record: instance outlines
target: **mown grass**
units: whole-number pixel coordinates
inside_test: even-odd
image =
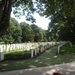
[[[61,49],[61,54],[75,54],[75,45],[74,45],[71,47],[69,43],[65,44]]]
[[[46,52],[39,56],[35,58],[29,59],[27,59],[23,60],[25,59],[21,60],[14,60],[8,61],[0,62],[0,66],[1,65],[4,67],[0,70],[2,71],[6,71],[15,70],[26,69],[30,68],[41,67],[53,65],[59,64],[66,63],[70,62],[75,61],[75,57],[68,56],[62,55],[56,55],[57,47],[59,46],[56,46],[52,48],[46,51]]]

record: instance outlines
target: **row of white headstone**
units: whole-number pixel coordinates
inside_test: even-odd
[[[61,42],[55,42],[57,43],[53,42],[49,42],[51,43],[42,44],[41,47],[33,49],[31,49],[31,58],[32,58],[43,52],[48,49],[56,45],[57,45],[61,44]]]
[[[26,43],[14,44],[1,44],[0,47],[0,52],[2,52],[6,51],[6,52],[14,50],[28,50],[33,49],[40,46],[40,45],[44,45],[43,46],[47,44],[54,45],[56,43],[54,42],[42,42],[38,43]],[[57,43],[59,43],[58,41]]]
[[[22,49],[26,50],[30,50],[30,48],[31,48],[33,44],[29,43],[23,43],[19,44],[4,44],[0,45],[0,52],[2,52],[6,51],[6,52],[14,50],[24,50]]]
[[[55,45],[61,43],[59,42],[42,42],[36,43],[32,43],[28,42],[30,43],[26,43],[14,44],[4,44],[0,45],[0,61],[4,60],[4,53],[2,52],[6,51],[6,52],[14,50],[23,50],[23,51],[27,50],[31,50],[31,58],[32,58],[41,52],[42,52],[47,49]],[[41,46],[40,48],[38,47]],[[35,53],[35,54],[34,55],[34,53]]]

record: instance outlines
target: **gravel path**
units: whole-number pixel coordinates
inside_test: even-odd
[[[69,63],[57,65],[44,67],[34,68],[28,69],[18,70],[12,71],[0,72],[0,75],[52,75],[54,71],[55,72],[58,72],[63,74],[64,75],[75,75],[75,62],[70,62],[72,63]]]

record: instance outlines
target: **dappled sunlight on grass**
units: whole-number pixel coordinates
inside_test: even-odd
[[[3,66],[7,66],[9,64],[3,64]]]
[[[57,58],[57,56],[54,56],[54,58]]]
[[[48,50],[44,53],[41,55],[35,58],[22,60],[17,60],[5,61],[0,63],[2,65],[4,65],[3,69],[1,71],[15,70],[24,69],[38,67],[40,67],[53,65],[66,63],[70,62],[75,61],[75,57],[68,56],[62,55],[56,55],[57,47],[58,46],[54,47]]]
[[[29,67],[35,68],[37,66],[31,65]]]

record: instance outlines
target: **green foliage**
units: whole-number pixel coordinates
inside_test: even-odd
[[[36,42],[43,41],[47,41],[45,40],[46,36],[45,38],[46,33],[45,30],[42,29],[34,24],[32,24],[31,27],[33,30],[35,34],[34,41]]]
[[[23,59],[27,59],[31,57],[31,52],[29,51],[10,51],[12,52],[8,52],[4,54],[5,61],[6,60],[16,60],[17,59],[18,60]]]
[[[27,20],[32,21],[30,22],[35,22],[35,20],[32,15],[36,9],[34,7],[33,0],[0,0],[0,34],[4,33],[7,29],[9,26],[10,18],[12,7],[14,8],[13,11],[15,15],[15,16],[19,18],[20,15],[25,15]],[[27,14],[24,13],[27,12]]]
[[[0,42],[0,44],[4,44],[4,42]]]
[[[27,42],[31,41],[29,42],[34,42],[47,41],[47,39],[45,35],[46,35],[46,34],[45,30],[44,30],[39,27],[35,25],[30,25],[24,22],[22,22],[19,24],[17,20],[15,18],[11,18],[10,21],[10,25],[6,32],[4,34],[0,35],[0,42],[11,43],[16,43]]]
[[[22,30],[22,42],[26,42],[30,41],[33,42],[34,40],[34,33],[31,27],[29,26],[31,25],[29,25],[24,22],[23,22],[19,24],[21,25],[20,26]]]
[[[61,54],[75,54],[75,46],[74,44],[71,48],[70,45],[71,44],[65,44],[61,49]]]
[[[51,39],[54,40],[56,39],[57,41],[57,39],[60,40],[64,41],[62,40],[66,41],[65,40],[67,41],[67,39],[73,43],[75,43],[75,38],[74,40],[75,36],[75,9],[74,11],[75,7],[75,1],[73,0],[62,0],[64,1],[58,0],[37,0],[36,4],[37,2],[37,7],[39,11],[38,10],[39,14],[45,15],[45,16],[50,18],[51,21],[48,28],[49,31],[51,36],[52,36]],[[59,38],[59,35],[60,37],[62,34],[62,37]],[[61,25],[61,24],[65,26],[64,27],[62,26]],[[60,34],[58,34],[59,31]],[[67,38],[70,37],[69,39]],[[56,36],[57,34],[58,36]],[[66,35],[67,37],[65,37]],[[62,32],[63,31],[65,32]],[[68,36],[67,35],[68,33]]]
[[[18,22],[16,22],[18,21],[13,18],[11,18],[10,22],[10,26],[9,27],[5,33],[1,35],[1,41],[6,43],[10,43],[21,42],[21,39],[22,31]]]
[[[15,15],[15,17],[20,17],[20,15],[23,16],[23,15],[26,16],[26,20],[33,22],[35,22],[35,20],[32,15],[36,9],[34,7],[33,0],[20,0],[16,2],[15,2],[13,6],[14,10],[13,8],[13,12]],[[28,12],[27,13],[27,14],[24,13]]]

